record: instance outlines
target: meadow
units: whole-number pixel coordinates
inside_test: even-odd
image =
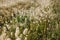
[[[59,2],[55,1],[50,0],[52,1],[47,1],[45,0],[45,4],[43,1],[43,3],[39,3],[39,1],[33,1],[29,3],[19,3],[16,5],[6,8],[7,7],[0,8],[0,40],[60,40],[60,13],[59,15],[60,11],[60,6]]]

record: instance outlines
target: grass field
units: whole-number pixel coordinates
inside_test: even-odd
[[[60,40],[60,13],[59,15],[60,11],[60,6],[59,2],[55,0],[56,1],[49,0],[39,1],[41,2],[34,0],[36,1],[33,0],[33,1],[25,3],[24,2],[22,3],[23,2],[16,4],[18,5],[14,5],[10,7],[1,7],[0,10],[0,40]]]

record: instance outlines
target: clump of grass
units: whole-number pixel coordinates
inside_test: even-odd
[[[9,12],[8,9],[7,10],[5,10],[5,12],[6,14],[3,14],[3,16],[2,15],[0,15],[1,17],[0,19],[2,21],[0,22],[0,38],[1,40],[3,39],[6,39],[7,40],[9,37],[11,40],[59,40],[60,39],[60,34],[59,34],[60,32],[59,31],[60,30],[60,18],[59,18],[60,16],[58,12],[59,9],[56,9],[54,7],[58,8],[56,6],[57,4],[52,4],[52,6],[51,5],[46,7],[43,7],[43,9],[41,9],[42,7],[40,8],[40,6],[42,6],[42,5],[35,5],[35,3],[32,4],[32,3],[30,5],[28,5],[28,9],[26,7],[24,7],[20,10],[19,8],[17,11],[16,10],[10,10]],[[24,11],[28,10],[29,11],[29,10],[32,10],[33,12],[24,12]],[[10,12],[10,15],[7,14],[7,11],[8,11],[8,13]],[[38,11],[35,9],[38,8]],[[21,12],[21,10],[24,10]],[[2,13],[4,13],[4,11]],[[1,38],[3,38],[1,39]],[[35,1],[36,2],[36,1]],[[54,3],[54,2],[53,3]],[[34,5],[33,4],[34,4]],[[59,8],[59,7],[58,7]],[[36,11],[35,10],[36,10]],[[22,13],[23,12],[23,13]],[[36,12],[36,13],[35,13]]]

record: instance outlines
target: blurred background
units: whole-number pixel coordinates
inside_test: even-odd
[[[0,0],[0,40],[60,40],[60,0]]]

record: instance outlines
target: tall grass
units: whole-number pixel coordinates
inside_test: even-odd
[[[48,7],[44,6],[44,7],[38,3],[37,4],[35,0],[33,3],[29,4],[26,5],[26,7],[24,3],[24,7],[20,9],[18,9],[15,7],[14,7],[10,9],[9,8],[5,9],[0,9],[0,40],[60,40],[60,13],[59,15],[60,11],[60,7],[59,3],[58,3],[55,1],[51,1],[52,4],[47,6]]]

